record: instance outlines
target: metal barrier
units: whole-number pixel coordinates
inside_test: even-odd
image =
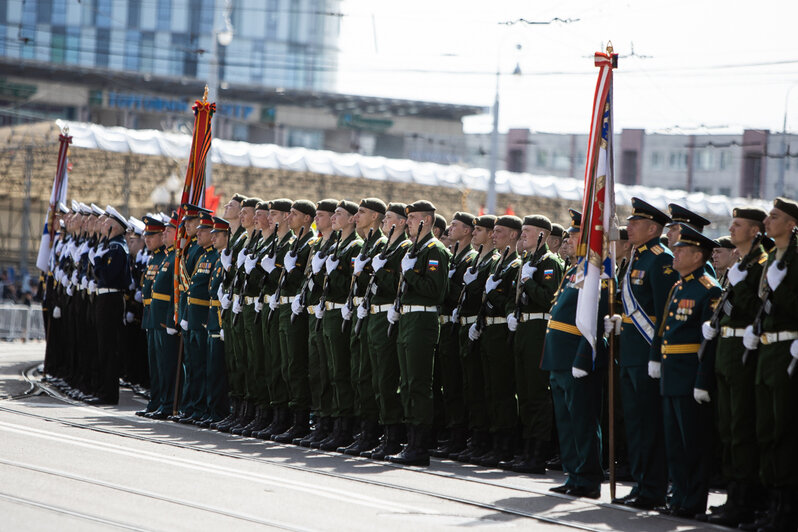
[[[35,304],[30,306],[11,304],[0,304],[0,340],[6,341],[40,339],[45,339],[45,333],[41,305]]]

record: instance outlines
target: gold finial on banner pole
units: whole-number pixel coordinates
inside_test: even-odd
[[[208,100],[207,99],[209,91],[209,89],[207,85],[205,85],[204,89],[204,93],[202,99],[203,103],[207,103]]]
[[[612,55],[613,51],[612,41],[608,41],[608,43],[606,47],[606,50],[609,55]]]

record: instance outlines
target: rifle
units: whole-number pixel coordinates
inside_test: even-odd
[[[304,280],[297,297],[299,298],[300,304],[303,308],[307,306],[307,298],[309,294],[311,281],[313,276],[312,269],[312,264],[310,254],[303,273]],[[320,257],[326,257],[333,244],[337,242],[340,237],[338,232],[334,231],[318,252]],[[297,315],[292,313],[291,318],[291,323],[293,324]],[[339,236],[336,238],[336,233]]]
[[[237,269],[236,276],[227,293],[232,298],[235,292],[241,293],[242,291],[245,279],[245,275],[244,268],[242,267]],[[261,230],[255,230],[243,250],[244,255],[247,256],[252,250],[255,244],[259,239],[261,234]],[[237,321],[234,316],[234,322],[238,322]]]
[[[395,312],[400,312],[401,308],[401,301],[407,289],[407,285],[404,279],[404,269],[400,274],[398,285],[397,294],[393,306]],[[415,258],[418,253],[418,244],[424,224],[422,219],[419,223],[418,230],[416,236],[415,241],[409,252],[409,258]],[[389,322],[387,333],[388,337],[390,337],[393,329],[394,324]]]
[[[271,234],[274,238],[268,250],[263,249],[258,251],[264,252],[256,257],[257,261],[255,267],[255,268],[259,267],[257,263],[261,260],[260,259],[268,254],[269,256],[273,256],[273,254],[276,250],[276,244],[279,239],[277,235],[279,228],[279,223],[275,223],[274,230]],[[244,280],[242,288],[242,293],[246,291],[247,289],[251,273],[244,272]],[[261,294],[262,290],[258,293]],[[262,230],[261,233],[262,236]]]
[[[759,253],[759,246],[762,240],[762,233],[757,233],[752,242],[750,250],[742,259],[739,264],[739,270],[744,271],[750,270],[753,261]],[[723,309],[731,293],[731,287],[727,287],[724,291],[720,299],[717,304],[709,323],[712,328],[717,331],[719,327],[719,323]],[[703,358],[705,349],[709,342],[705,337],[702,341],[697,354],[699,362]],[[743,365],[747,360],[747,351],[743,356]]]
[[[376,272],[371,274],[366,289],[361,306],[368,311],[371,306],[371,301],[373,297],[373,290],[376,280]],[[392,225],[385,244],[381,250],[378,256],[383,261],[387,256],[388,248],[396,228],[396,226]],[[354,325],[354,333],[356,337],[359,337],[363,322],[360,318],[357,318]]]
[[[350,281],[350,285],[345,305],[350,311],[354,309],[354,300],[356,287],[356,283],[358,275],[352,274]],[[373,236],[374,232],[373,226],[369,231],[359,254],[358,260],[363,261],[368,258],[368,252],[367,245]],[[344,334],[346,327],[346,323],[349,319],[343,319],[341,330]]]
[[[484,328],[486,324],[486,315],[488,311],[488,295],[487,291],[483,290],[482,301],[476,319],[475,323],[477,331],[481,332]],[[500,260],[495,263],[491,277],[494,282],[499,280],[500,269],[510,252],[510,246],[507,246],[504,251]],[[470,345],[470,350],[473,355],[476,351],[477,343],[472,341]]]
[[[457,305],[453,314],[455,314],[459,317],[462,311],[463,306],[465,302],[467,294],[467,285],[468,284],[464,283],[459,296]],[[476,274],[484,247],[484,244],[480,244],[478,249],[477,254],[471,267],[469,268],[472,275]],[[458,334],[457,333],[456,329],[453,328],[451,332],[452,335]]]
[[[267,251],[263,256],[267,256],[271,258],[275,257],[277,245],[279,240],[278,232],[279,228],[279,223],[276,223],[274,227],[273,237],[274,237]],[[265,294],[267,284],[263,282],[255,301],[261,301]],[[260,324],[261,312],[257,312],[253,323]],[[249,280],[249,275],[246,275],[246,280],[242,292],[246,291]],[[256,264],[255,269],[259,266]]]
[[[765,274],[764,279],[764,283],[760,294],[761,304],[755,318],[752,324],[754,333],[759,337],[762,335],[762,322],[766,314],[769,314],[771,305],[769,300],[772,293]],[[783,270],[789,266],[791,257],[795,254],[796,245],[798,245],[798,227],[794,227],[790,239],[789,244],[782,258],[776,263],[770,266]],[[791,377],[795,369],[794,358],[787,370]],[[743,364],[746,363],[750,350],[746,348],[743,354]]]
[[[282,267],[280,275],[277,284],[277,288],[274,294],[275,299],[278,303],[285,284],[287,277],[287,273],[285,267]],[[296,256],[299,242],[304,233],[305,227],[302,226],[288,253],[292,256]],[[270,307],[268,316],[267,317],[267,327],[271,322],[274,311],[274,309]],[[260,318],[260,313],[255,317],[255,322],[258,323]],[[260,297],[264,296],[265,282],[264,284],[264,288],[262,288]]]
[[[528,298],[523,290],[522,273],[524,263],[523,262],[517,274],[516,285],[515,307],[513,314],[517,324],[520,321],[522,313],[522,306],[527,303]],[[538,237],[535,250],[531,256],[529,262],[533,266],[537,265],[544,255],[547,248],[543,244],[543,238],[544,234],[541,230]],[[508,331],[507,344],[512,346],[514,339],[515,331]]]
[[[329,278],[330,272],[327,272],[325,267],[325,273],[323,278],[322,291],[319,302],[319,308],[325,308],[329,289]],[[335,251],[333,252],[334,256],[338,257],[339,250],[342,231],[337,231],[335,239]],[[322,325],[322,319],[317,319],[314,330],[316,332],[320,332]],[[328,252],[324,257],[328,257],[331,248],[328,248]]]

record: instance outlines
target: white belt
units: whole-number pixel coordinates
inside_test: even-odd
[[[551,319],[551,315],[548,313],[521,313],[521,321],[542,320],[547,320]]]
[[[441,325],[450,323],[452,322],[451,315],[440,315],[439,318],[439,322]]]
[[[244,299],[245,305],[251,305],[255,303],[258,299],[259,298],[255,297],[245,296]]]
[[[413,305],[402,305],[401,310],[402,313],[415,312],[437,312],[438,308],[435,306]]]
[[[721,338],[738,337],[743,337],[746,329],[744,328],[735,328],[724,326],[720,328],[720,334]]]
[[[357,306],[361,305],[362,301],[363,301],[363,297],[353,297],[353,308],[357,307]]]
[[[485,318],[485,325],[507,324],[507,318],[502,316],[503,317],[489,317]]]
[[[387,312],[389,309],[393,307],[393,305],[389,303],[388,304],[378,305],[372,305],[370,309],[370,314],[375,314],[383,312]]]
[[[327,310],[331,310],[340,309],[347,305],[345,304],[347,303],[339,303],[325,302],[325,309]]]
[[[120,292],[120,290],[119,289],[111,288],[98,288],[95,293],[99,295],[103,294]]]
[[[798,331],[781,331],[777,332],[771,332],[763,333],[760,337],[762,344],[766,345],[774,343],[788,341],[798,339]]]
[[[467,325],[475,323],[477,319],[477,316],[470,316],[468,317],[463,317],[459,318],[459,321],[461,325]]]
[[[281,296],[279,300],[280,305],[281,304],[289,304],[293,302],[293,300],[298,296]]]

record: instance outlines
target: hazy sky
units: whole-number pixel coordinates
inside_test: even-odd
[[[621,57],[615,77],[615,128],[644,128],[649,131],[720,132],[754,127],[781,131],[788,89],[798,85],[798,1],[759,0],[755,2],[683,0],[590,1],[444,0],[342,0],[339,90],[348,93],[491,106],[494,96],[497,64],[501,73],[500,130],[519,126],[547,132],[586,132],[597,72],[591,56],[610,40]],[[790,92],[787,130],[798,130],[798,87]],[[468,132],[488,132],[492,126],[489,115],[466,119]],[[555,18],[580,20],[565,24],[557,22],[547,25],[499,24],[523,18],[532,21],[548,21]],[[510,75],[518,62],[523,75]]]

